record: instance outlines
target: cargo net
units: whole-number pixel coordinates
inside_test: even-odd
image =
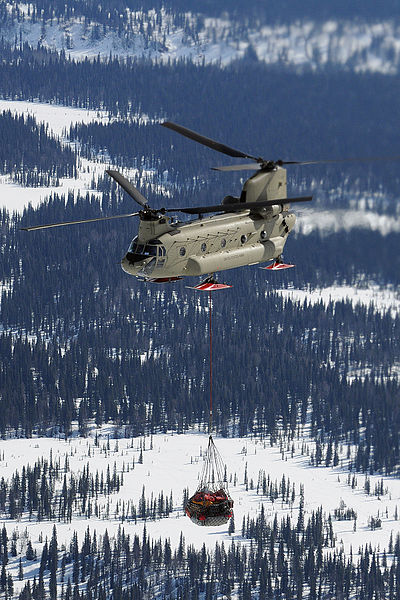
[[[229,495],[226,478],[224,475],[225,469],[223,462],[211,436],[210,437],[207,452],[204,459],[204,463],[200,482],[195,494],[188,501],[185,508],[187,516],[196,524],[202,526],[217,526],[226,524],[233,515],[233,501]]]

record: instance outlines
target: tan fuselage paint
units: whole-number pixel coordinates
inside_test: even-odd
[[[141,275],[146,269],[146,265],[152,262],[151,278],[158,278],[184,276],[196,276],[267,261],[279,256],[282,252],[288,236],[296,221],[295,215],[288,212],[289,204],[283,204],[261,209],[256,213],[248,211],[215,215],[183,223],[172,224],[170,217],[160,216],[158,220],[150,221],[141,220],[138,233],[138,243],[145,243],[152,239],[158,239],[165,248],[165,257],[157,257],[155,264],[151,256],[132,265],[125,257],[122,262],[122,267],[128,274]],[[266,199],[287,199],[286,178],[286,169],[278,168],[272,172],[261,172],[251,177],[244,183],[245,202],[254,202]]]

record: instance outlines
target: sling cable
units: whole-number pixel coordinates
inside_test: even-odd
[[[212,438],[213,420],[213,389],[212,340],[212,292],[216,290],[225,289],[232,287],[225,284],[219,284],[211,277],[192,289],[208,292],[209,326],[209,410],[208,432],[209,436],[207,451],[204,456],[204,461],[199,483],[195,494],[189,498],[185,507],[186,515],[196,524],[202,526],[216,526],[225,525],[233,515],[233,501],[229,494],[225,466]]]

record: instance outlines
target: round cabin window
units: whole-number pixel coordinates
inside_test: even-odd
[[[226,240],[224,237],[221,241],[221,246],[223,249],[226,245]]]
[[[260,239],[263,240],[267,239],[267,232],[264,230],[262,230],[260,234]]]
[[[184,256],[186,253],[186,249],[185,247],[181,247],[179,251],[180,256]]]
[[[201,246],[201,251],[204,252],[206,251],[207,247],[206,243],[202,243]]]
[[[246,243],[247,239],[247,235],[243,234],[245,235],[242,235],[240,239],[241,239],[241,243],[244,244]]]

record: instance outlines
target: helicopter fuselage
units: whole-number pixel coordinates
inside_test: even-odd
[[[125,272],[143,279],[170,279],[187,276],[198,276],[247,265],[258,264],[279,257],[282,252],[288,236],[296,221],[295,215],[289,212],[289,204],[284,204],[266,208],[256,213],[247,210],[238,212],[221,214],[189,221],[173,223],[169,216],[159,215],[153,219],[141,219],[137,238],[133,239],[126,255],[122,260],[122,267]]]
[[[152,209],[142,194],[118,171],[110,170],[106,171],[141,207],[140,212],[98,217],[90,219],[24,227],[27,231],[126,217],[140,217],[138,235],[133,239],[121,265],[125,272],[144,280],[162,283],[188,276],[201,276],[248,265],[254,265],[275,259],[284,268],[288,268],[280,260],[288,235],[295,225],[296,217],[289,211],[291,202],[311,201],[311,196],[292,198],[287,197],[286,170],[281,167],[282,161],[275,162],[249,157],[257,162],[256,173],[246,180],[239,197],[226,196],[219,205]],[[240,152],[203,137],[177,125],[180,132],[189,133],[194,139],[232,156],[242,156]],[[189,221],[176,221],[166,214],[180,212],[199,216]],[[238,167],[247,170],[254,166],[245,164]]]

